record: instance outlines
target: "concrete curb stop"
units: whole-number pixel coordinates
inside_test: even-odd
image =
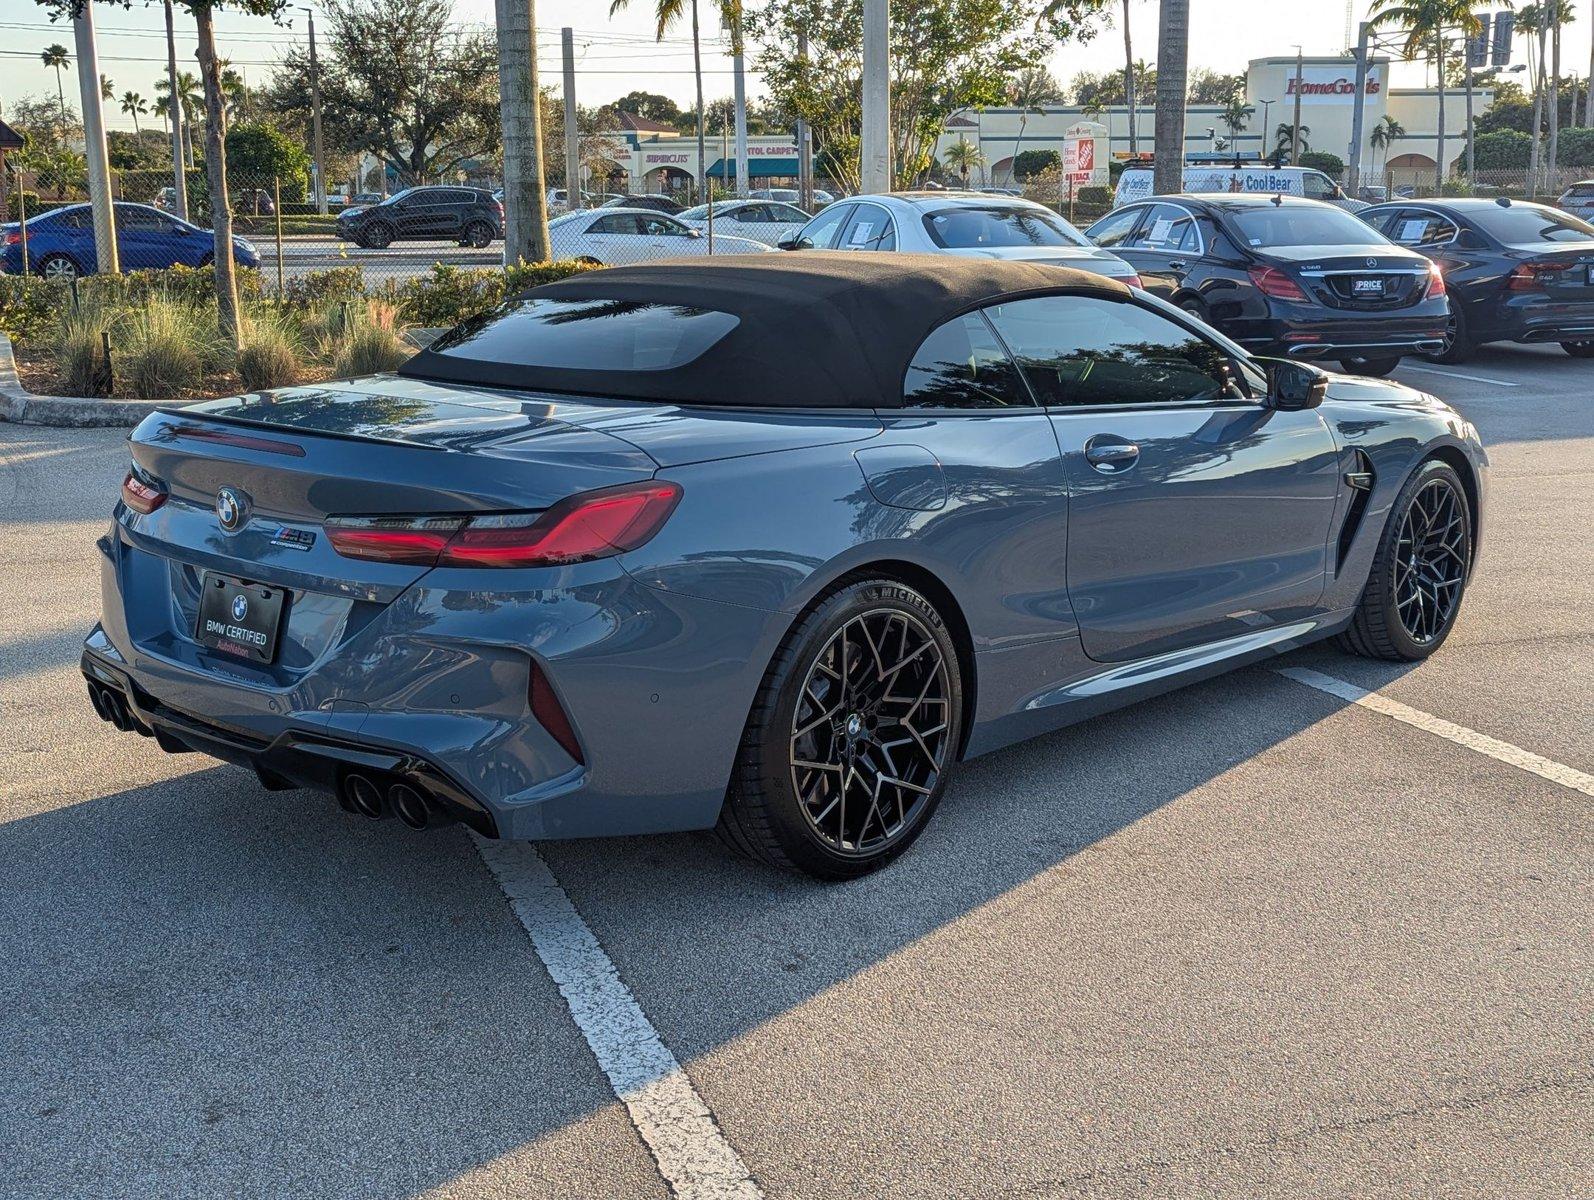
[[[151,401],[43,396],[30,393],[20,384],[10,340],[0,332],[0,422],[53,427],[111,427],[132,428],[157,409],[179,407],[201,402],[197,400]],[[444,329],[419,328],[407,331],[404,337],[418,349],[425,349]]]

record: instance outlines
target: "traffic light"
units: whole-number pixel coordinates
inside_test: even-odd
[[[1467,39],[1466,46],[1466,56],[1467,66],[1474,69],[1480,68],[1488,64],[1490,52],[1491,13],[1476,14],[1479,27],[1477,34]]]
[[[1515,19],[1515,14],[1508,10],[1495,14],[1490,62],[1491,66],[1502,67],[1509,65],[1511,57]]]

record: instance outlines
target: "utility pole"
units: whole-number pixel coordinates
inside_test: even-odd
[[[1297,45],[1297,59],[1295,77],[1295,89],[1291,147],[1291,161],[1293,166],[1299,166],[1303,73],[1303,55],[1301,46]]]
[[[1365,128],[1366,86],[1369,70],[1369,54],[1370,24],[1364,21],[1360,23],[1355,54],[1355,94],[1353,102],[1352,127],[1346,180],[1348,193],[1353,200],[1359,198],[1358,192],[1361,181],[1361,167]]]
[[[325,216],[328,210],[324,171],[322,120],[322,105],[313,11],[308,7],[300,6],[308,15],[309,58],[312,96],[312,126],[314,169],[314,193],[317,212]]]
[[[733,55],[735,120],[736,190],[738,196],[745,197],[749,190],[749,165],[746,97],[744,63],[744,45],[739,4],[735,9],[735,21],[731,31]]]
[[[862,56],[861,191],[865,194],[890,192],[891,187],[890,66],[889,35],[890,29],[889,0],[863,0]]]
[[[119,275],[120,269],[96,45],[90,2],[84,0],[80,11],[73,19],[76,54],[81,97],[88,179],[98,272]]]
[[[805,211],[813,212],[813,196],[811,131],[807,122],[799,117],[796,127],[796,136],[798,167],[799,206]],[[798,57],[806,62],[808,55],[808,45],[806,33],[801,31],[798,35]]]
[[[169,116],[171,121],[175,203],[175,215],[186,221],[188,216],[186,177],[183,148],[182,119],[182,110],[179,102],[174,31],[174,20],[172,0],[164,0],[164,11],[167,46],[167,75],[169,88],[168,97],[170,107]]]
[[[575,211],[583,207],[580,168],[579,139],[575,90],[575,70],[572,27],[563,27],[561,31],[563,86],[563,115],[565,146],[566,197],[569,211]]]
[[[543,160],[540,93],[535,41],[534,0],[495,0],[501,121],[504,162],[505,264],[546,261],[550,255]]]

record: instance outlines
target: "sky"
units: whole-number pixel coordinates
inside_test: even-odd
[[[691,49],[685,30],[675,32],[661,45],[654,43],[650,0],[633,0],[631,10],[609,18],[607,0],[537,0],[540,56],[545,82],[559,84],[559,28],[569,24],[576,32],[578,100],[595,106],[636,89],[661,92],[684,104],[692,98]],[[1191,0],[1190,66],[1239,73],[1250,58],[1292,54],[1299,39],[1306,54],[1336,54],[1343,48],[1346,12],[1338,0]],[[94,5],[102,72],[113,81],[118,96],[131,89],[152,100],[154,81],[164,69],[164,23],[161,6],[136,3],[129,9],[103,3]],[[67,25],[51,25],[45,11],[32,0],[0,0],[0,110],[23,93],[55,93],[55,73],[38,62],[39,52],[54,41],[73,49],[72,29]],[[289,28],[223,11],[216,16],[220,47],[252,84],[263,83],[285,47],[306,38],[304,12],[294,8]],[[1077,72],[1121,60],[1121,36],[1115,27],[1099,34],[1094,42],[1059,47],[1049,65],[1065,84]],[[717,29],[705,29],[705,92],[711,99],[731,92],[731,64]],[[1158,0],[1130,0],[1131,28],[1138,56],[1154,62],[1158,27]],[[1588,71],[1591,1],[1563,36],[1563,69],[1582,75]],[[492,0],[456,0],[456,16],[462,24],[490,25],[493,15]],[[192,69],[193,41],[179,12],[179,69]],[[1394,86],[1419,86],[1425,81],[1423,66],[1397,65]],[[114,105],[106,106],[109,128],[131,129],[134,122]],[[68,101],[77,106],[76,73],[62,73]],[[756,72],[749,72],[749,94],[761,94]],[[1368,0],[1352,0],[1359,20]]]

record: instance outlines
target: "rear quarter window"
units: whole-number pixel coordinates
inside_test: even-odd
[[[736,315],[704,308],[612,299],[565,300],[526,298],[507,302],[494,311],[464,322],[432,344],[426,359],[429,377],[448,379],[451,365],[484,364],[512,367],[615,372],[667,371],[695,361],[738,325]]]

